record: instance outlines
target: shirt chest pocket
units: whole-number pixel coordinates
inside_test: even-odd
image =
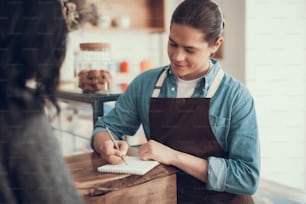
[[[231,121],[227,118],[217,116],[213,115],[210,115],[209,118],[211,127],[222,128],[229,128],[229,121]]]
[[[230,129],[230,120],[227,118],[214,115],[211,115],[210,113],[209,119],[211,128],[216,138],[219,143],[224,149],[225,145],[225,142]]]

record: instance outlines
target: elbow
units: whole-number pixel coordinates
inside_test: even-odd
[[[257,171],[255,172],[250,173],[245,177],[244,181],[246,182],[241,183],[241,186],[239,194],[250,195],[251,195],[255,194],[258,188],[259,182],[259,172]]]
[[[251,180],[250,185],[248,192],[246,192],[246,194],[251,195],[255,194],[258,188],[259,184],[259,174],[258,174],[251,176]]]
[[[240,174],[240,176],[239,177],[235,177],[237,178],[236,182],[234,182],[230,184],[226,187],[226,191],[230,193],[238,194],[243,195],[251,195],[255,194],[258,188],[259,182],[259,171],[254,170],[250,171],[252,170],[245,172],[244,174]]]
[[[241,194],[248,195],[254,195],[256,193],[258,186],[259,185],[255,184],[251,186],[247,189],[244,190],[246,191]]]

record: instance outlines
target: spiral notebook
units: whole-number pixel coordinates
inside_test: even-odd
[[[159,165],[159,162],[150,160],[148,161],[141,160],[138,156],[128,156],[126,158],[128,165],[123,162],[119,164],[113,165],[115,164],[107,164],[99,167],[96,169],[100,172],[109,173],[123,173],[139,175],[144,175],[158,165]]]

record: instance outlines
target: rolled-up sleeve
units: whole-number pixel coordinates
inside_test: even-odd
[[[228,156],[225,158],[209,157],[208,178],[207,188],[216,191],[223,191],[238,194],[245,194],[250,195],[255,193],[257,189],[259,181],[260,158],[258,130],[254,102],[252,97],[246,89],[237,92],[230,97],[233,99],[226,102],[223,101],[221,107],[224,106],[226,110],[222,113],[224,118],[225,113],[227,112],[229,123],[227,131],[221,131],[215,130],[214,132],[224,135],[215,135]]]
[[[226,174],[227,172],[225,160],[220,158],[213,157],[209,157],[208,159],[209,163],[208,170],[208,179],[209,177],[208,187],[210,190],[221,191],[223,192],[225,189]]]

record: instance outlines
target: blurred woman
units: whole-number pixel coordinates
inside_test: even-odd
[[[74,186],[72,178],[63,159],[61,151],[51,128],[49,119],[45,114],[45,108],[55,108],[56,112],[52,111],[48,112],[59,113],[59,107],[56,101],[55,93],[59,80],[59,69],[65,56],[67,27],[64,19],[60,2],[56,0],[21,0],[17,1],[1,0],[0,11],[0,128],[0,203],[51,203],[74,203],[84,203]],[[34,90],[27,88],[26,82],[33,78],[37,83]]]

